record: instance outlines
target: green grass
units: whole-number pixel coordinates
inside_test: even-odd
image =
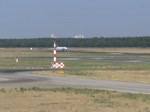
[[[78,69],[107,69],[108,66],[111,66],[112,69],[117,70],[119,69],[120,71],[120,69],[125,70],[148,70],[150,67],[150,63],[140,63],[124,62],[115,62],[111,61],[113,62],[107,61],[100,61],[84,60],[76,61],[72,60],[74,61],[64,61],[64,62],[66,66],[66,68],[70,68],[71,70],[71,68]]]
[[[80,58],[88,58],[85,60],[61,60],[61,58],[57,58],[58,63],[59,62],[64,62],[65,66],[64,73],[71,76],[82,76],[99,79],[112,80],[112,76],[114,81],[115,80],[128,81],[126,80],[142,82],[140,80],[143,82],[150,83],[149,79],[150,67],[150,63],[144,62],[123,62],[115,61],[116,58],[121,60],[122,59],[135,59],[133,60],[140,59],[150,59],[150,55],[147,54],[149,49],[140,49],[140,50],[139,54],[137,54],[131,53],[131,51],[124,54],[122,52],[122,48],[116,50],[120,50],[120,54],[119,52],[115,53],[110,52],[108,51],[107,52],[99,51],[105,49],[101,49],[95,53],[95,51],[90,51],[84,52],[84,50],[89,50],[85,48],[82,52],[59,52],[57,53],[57,57],[62,57],[73,58],[71,57]],[[18,48],[14,49],[6,49],[1,51],[0,58],[0,69],[48,69],[52,72],[51,66],[52,61],[53,63],[53,52],[50,52],[49,49],[37,49],[32,51],[28,49],[25,48],[21,49]],[[95,58],[105,58],[109,60],[89,60],[87,59],[92,57]],[[17,56],[19,56],[19,62],[20,63],[16,64],[15,59],[17,54],[21,54]],[[121,77],[129,77],[122,80]],[[142,50],[146,50],[145,53],[140,53],[144,51]],[[130,49],[134,52],[135,49]],[[113,50],[114,50],[113,52],[116,52],[115,51],[115,47]],[[112,50],[112,49],[107,48],[109,49],[107,50]]]
[[[68,57],[90,58],[92,57],[97,58],[102,58],[113,59],[111,60],[113,61],[105,60],[74,60],[68,61],[66,60],[56,59],[60,62],[64,62],[66,66],[67,69],[91,69],[102,69],[107,67],[110,66],[114,69],[133,70],[139,70],[148,69],[150,68],[150,64],[148,63],[138,63],[122,62],[118,62],[113,60],[114,59],[150,59],[150,55],[144,54],[134,54],[128,53],[124,54],[120,53],[118,54],[109,52],[105,47],[105,49],[107,52],[100,52],[97,47],[96,53],[91,50],[95,50],[91,48],[89,48],[88,49],[84,49],[80,52],[60,52],[57,53],[57,57]],[[51,62],[53,62],[53,58],[47,58],[49,57],[53,57],[53,52],[48,49],[44,48],[36,49],[32,51],[27,48],[16,48],[14,49],[4,49],[6,50],[1,49],[0,60],[0,69],[6,68],[10,69],[14,67],[17,68],[37,67],[50,68],[51,66]],[[15,59],[17,55],[18,57],[19,55],[19,65],[16,65]],[[115,47],[109,50],[113,50],[112,49],[115,51]],[[84,50],[88,51],[89,52],[84,52]],[[80,49],[76,49],[78,50],[80,51]]]

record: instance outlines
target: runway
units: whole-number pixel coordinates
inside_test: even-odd
[[[48,88],[65,87],[80,88],[98,89],[109,90],[126,92],[133,93],[141,93],[150,94],[150,84],[132,83],[123,82],[107,81],[101,80],[85,79],[66,77],[47,76],[32,74],[32,72],[30,71],[22,71],[16,72],[18,71],[13,71],[11,72],[0,72],[0,88],[12,89],[13,88],[31,88],[33,87]]]

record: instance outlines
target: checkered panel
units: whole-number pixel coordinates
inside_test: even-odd
[[[52,68],[64,68],[65,67],[64,63],[53,63]]]

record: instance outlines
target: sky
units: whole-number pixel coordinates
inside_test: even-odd
[[[86,37],[125,37],[130,36],[128,37],[139,36],[150,36],[150,0],[0,0],[0,38],[34,38],[49,37],[53,33],[57,37],[73,37],[76,35],[83,35]]]

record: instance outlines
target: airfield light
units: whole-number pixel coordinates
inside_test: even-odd
[[[19,63],[18,56],[16,56],[16,64],[18,64]]]

